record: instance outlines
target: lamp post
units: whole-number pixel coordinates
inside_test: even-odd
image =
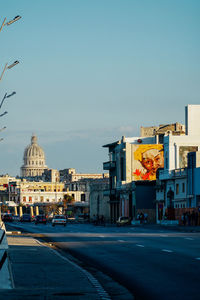
[[[17,93],[15,92],[10,93],[12,94],[7,95],[7,93],[5,94],[0,104],[0,110],[4,102],[7,98],[11,97]],[[0,117],[1,117],[8,113],[6,110],[5,113],[4,111],[1,115],[0,113]],[[5,125],[2,129],[0,129],[1,132],[3,130],[6,129]]]
[[[0,28],[0,33],[1,31],[6,24],[8,26],[19,20],[20,18],[21,20],[21,15],[20,17],[19,15],[15,17],[11,20],[7,22],[6,23],[6,18],[4,18],[3,22]]]
[[[4,74],[4,72],[7,70],[5,69],[10,69],[14,67],[15,65],[19,64],[19,62],[17,59],[16,61],[12,63],[12,64],[8,66],[8,64],[7,62],[2,72],[0,78],[0,82],[2,78]]]

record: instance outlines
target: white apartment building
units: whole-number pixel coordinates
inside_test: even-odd
[[[168,132],[164,137],[164,168],[159,171],[159,177],[157,181],[156,203],[157,207],[156,212],[157,222],[162,219],[165,214],[166,209],[170,207],[177,209],[187,208],[192,207],[195,205],[188,196],[187,184],[188,180],[188,176],[187,167],[188,161],[187,154],[191,152],[197,152],[200,148],[200,105],[189,105],[185,107],[185,125],[186,133],[185,135],[175,136]]]

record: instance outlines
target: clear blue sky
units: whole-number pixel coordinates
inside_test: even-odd
[[[129,136],[138,136],[140,127],[175,122],[184,122],[184,108],[186,104],[200,104],[200,1],[196,0],[67,0],[8,0],[0,2],[0,24],[6,16],[8,20],[19,14],[23,19],[10,26],[5,26],[0,34],[0,73],[6,62],[11,63],[18,58],[21,63],[11,70],[7,70],[0,84],[0,98],[7,92],[17,91],[17,95],[6,102],[1,112],[7,110],[8,114],[1,118],[1,126],[7,126],[7,130],[0,134],[4,139],[0,144],[1,153],[0,166],[0,174],[18,175],[22,163],[24,147],[29,144],[32,133],[36,133],[39,142],[46,154],[46,163],[51,168],[59,169],[73,167],[80,172],[102,172],[102,163],[107,160],[107,151],[101,145],[120,139],[122,135]]]

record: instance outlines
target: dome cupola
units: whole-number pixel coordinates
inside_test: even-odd
[[[36,176],[41,176],[43,173],[45,168],[46,170],[47,168],[47,166],[45,164],[45,155],[43,150],[37,143],[37,139],[36,135],[32,135],[31,140],[31,144],[29,145],[25,148],[23,160],[24,160],[24,164],[21,168],[21,174],[23,177]]]

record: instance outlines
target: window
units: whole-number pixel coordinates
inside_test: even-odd
[[[182,183],[182,191],[184,194],[185,190],[185,183]]]
[[[85,202],[85,194],[81,194],[81,201],[84,202]]]
[[[23,202],[26,202],[26,197],[24,196],[23,198]]]
[[[41,203],[42,202],[44,201],[44,197],[42,195],[40,198]]]
[[[176,194],[179,194],[179,184],[176,184]]]
[[[29,198],[29,202],[32,202],[32,197],[30,196]]]
[[[159,143],[162,144],[163,144],[164,140],[164,134],[159,134]]]

